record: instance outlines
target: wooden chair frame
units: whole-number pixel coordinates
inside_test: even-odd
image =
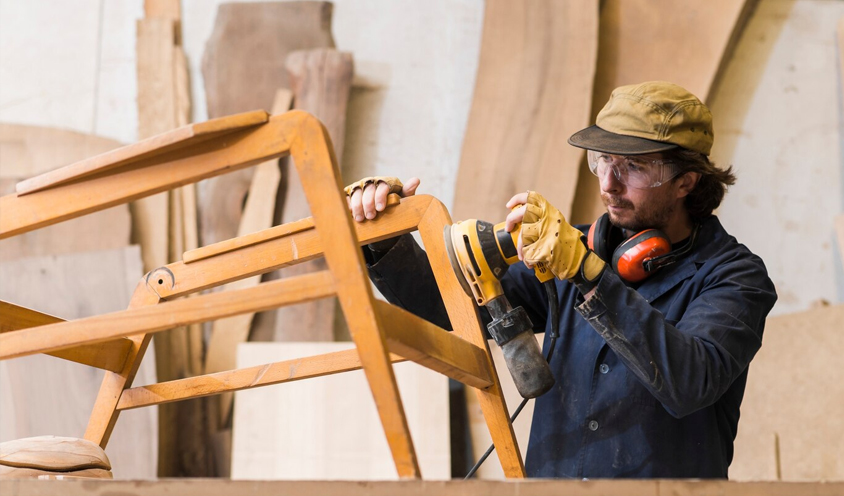
[[[186,252],[182,260],[151,271],[139,282],[127,310],[67,322],[4,302],[0,328],[0,360],[43,352],[107,370],[84,437],[105,448],[120,411],[129,409],[354,370],[364,368],[399,476],[406,479],[422,477],[391,364],[408,359],[476,388],[483,413],[506,477],[521,478],[525,471],[496,372],[473,300],[463,292],[448,260],[442,230],[452,222],[444,204],[429,196],[411,197],[388,209],[378,220],[361,224],[351,221],[329,136],[317,118],[298,110],[271,117],[260,111],[190,125],[19,183],[17,193],[0,198],[0,239],[289,154],[294,159],[313,217]],[[177,327],[336,295],[356,346],[350,350],[132,388],[131,385],[153,333]],[[454,330],[452,334],[403,310],[374,299],[359,246],[416,230],[420,233]],[[329,270],[260,284],[256,287],[177,299],[181,296],[319,257],[324,256]]]

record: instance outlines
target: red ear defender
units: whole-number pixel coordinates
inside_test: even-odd
[[[624,242],[615,249],[612,259],[612,267],[620,277],[629,282],[639,282],[651,275],[645,268],[645,262],[670,253],[672,248],[670,241],[663,232],[655,229],[649,229],[635,235]]]

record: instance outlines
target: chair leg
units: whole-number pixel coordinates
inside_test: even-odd
[[[117,406],[123,390],[131,386],[153,334],[147,334],[128,338],[134,342],[126,357],[122,371],[118,373],[107,371],[103,380],[91,414],[84,438],[99,445],[105,449],[115,425],[119,414]],[[133,308],[158,304],[160,300],[159,296],[149,289],[144,278],[136,288],[128,308]]]
[[[483,336],[476,308],[472,300],[464,291],[455,276],[446,252],[443,234],[444,227],[451,224],[452,220],[443,204],[433,200],[418,228],[454,331],[462,338],[486,350],[488,363],[493,381],[493,385],[486,389],[476,389],[478,399],[505,475],[509,478],[522,478],[526,476],[524,465],[513,429],[500,383],[490,355],[487,341]]]

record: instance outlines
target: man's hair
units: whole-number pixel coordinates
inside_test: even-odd
[[[681,173],[694,172],[701,174],[699,180],[694,188],[685,199],[685,205],[688,212],[693,219],[702,219],[709,216],[722,202],[728,186],[734,184],[736,180],[732,166],[723,169],[716,167],[705,154],[678,147],[663,153],[664,160],[679,165]]]

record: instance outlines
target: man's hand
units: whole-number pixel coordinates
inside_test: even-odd
[[[413,196],[420,183],[419,178],[414,177],[407,180],[404,185],[397,177],[377,176],[365,178],[352,184],[345,188],[349,205],[353,218],[358,222],[375,219],[378,213],[385,209],[388,193],[396,193],[403,197]]]
[[[581,267],[589,252],[587,248],[581,240],[583,234],[568,223],[560,211],[538,193],[530,191],[513,196],[507,204],[508,209],[516,207],[506,218],[506,231],[512,231],[518,223],[522,224],[517,247],[519,257],[529,267],[542,261],[559,279],[571,279],[580,273]]]

